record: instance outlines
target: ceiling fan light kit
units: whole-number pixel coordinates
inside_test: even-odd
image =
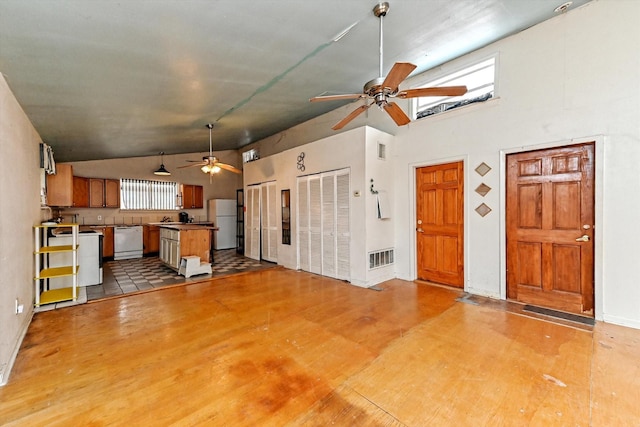
[[[219,173],[223,169],[234,173],[241,174],[242,171],[230,165],[220,162],[212,153],[212,130],[214,125],[210,123],[205,125],[209,130],[209,156],[202,157],[202,161],[188,161],[193,164],[178,167],[178,168],[199,167],[203,173],[210,175],[210,183],[212,175]]]
[[[389,99],[396,98],[402,99],[429,96],[459,96],[467,92],[466,86],[449,86],[411,89],[399,91],[399,85],[415,70],[416,65],[405,62],[396,62],[386,77],[383,76],[383,19],[389,11],[389,2],[382,2],[375,5],[372,12],[380,19],[379,42],[380,49],[379,68],[379,77],[369,81],[364,85],[362,94],[349,94],[318,96],[310,99],[309,102],[317,102],[350,99],[360,99],[371,100],[353,111],[343,119],[331,128],[338,131],[362,113],[375,104],[381,109],[385,110],[396,124],[400,126],[408,124],[411,120],[398,104]]]
[[[159,168],[153,172],[155,175],[166,176],[170,176],[171,174],[165,167],[163,161],[164,152],[160,152],[159,154],[161,155],[161,164]]]

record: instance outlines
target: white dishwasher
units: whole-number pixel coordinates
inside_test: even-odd
[[[116,226],[114,229],[114,260],[118,260],[136,258],[141,258],[143,255],[143,226]]]

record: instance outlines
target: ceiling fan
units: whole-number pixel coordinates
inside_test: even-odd
[[[332,127],[333,130],[339,130],[374,104],[385,110],[398,126],[404,126],[412,121],[398,105],[389,99],[396,98],[402,99],[429,96],[459,96],[467,92],[467,86],[447,86],[410,89],[399,91],[399,86],[417,66],[413,64],[404,62],[396,62],[387,76],[383,77],[383,17],[389,12],[389,2],[383,2],[376,5],[373,9],[374,15],[380,19],[380,58],[379,77],[364,84],[363,93],[319,96],[311,98],[310,102],[330,101],[348,99],[366,99],[371,101],[353,111],[343,119]]]
[[[219,173],[221,169],[233,172],[238,174],[242,174],[242,171],[230,165],[220,162],[216,157],[212,155],[212,134],[213,124],[210,123],[205,125],[209,130],[209,156],[202,157],[202,161],[187,160],[193,164],[177,167],[179,168],[200,167],[203,172],[210,175],[210,181],[213,174]]]

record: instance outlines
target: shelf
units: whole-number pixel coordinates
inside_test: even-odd
[[[72,300],[74,300],[72,287],[67,287],[69,288],[64,288],[45,291],[40,294],[40,305]]]
[[[78,240],[79,224],[49,222],[34,226],[34,265],[35,275],[34,279],[35,293],[35,306],[39,307],[43,304],[49,304],[63,301],[76,300],[78,293],[78,273],[79,269],[78,258]],[[50,245],[50,228],[67,227],[71,229],[71,244],[59,245]],[[50,289],[50,279],[63,277],[72,276],[72,286],[58,289]],[[50,260],[57,259],[56,255],[64,253],[71,253],[71,265],[50,264]],[[67,241],[59,240],[58,243],[70,243]]]
[[[39,277],[35,277],[34,280],[45,279],[67,276],[77,274],[79,269],[79,265],[77,265],[74,273],[72,266],[57,267],[51,268],[47,268],[40,271]]]
[[[64,245],[62,246],[48,246],[42,247],[37,251],[33,253],[36,254],[42,254],[51,253],[68,252],[73,251],[78,249],[79,245],[77,245],[74,247],[71,245]]]

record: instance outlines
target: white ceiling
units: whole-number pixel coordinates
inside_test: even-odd
[[[58,161],[69,161],[140,156],[208,151],[208,122],[216,123],[213,133],[214,150],[239,148],[343,105],[345,102],[309,103],[307,99],[316,95],[360,92],[364,83],[379,76],[379,21],[372,12],[376,0],[326,0],[317,3],[307,0],[0,0],[0,71],[45,142],[53,146]],[[418,65],[414,75],[555,16],[554,9],[566,0],[392,0],[384,25],[384,73],[398,60]],[[331,39],[355,23],[348,34],[335,43]],[[581,6],[589,0],[573,0],[573,7]]]

